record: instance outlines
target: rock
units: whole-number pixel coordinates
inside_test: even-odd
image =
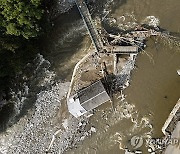
[[[65,130],[69,129],[68,128],[68,119],[65,119],[62,124]]]
[[[83,125],[82,122],[79,122],[78,126],[81,127]]]
[[[90,131],[95,133],[96,131],[96,129],[93,125],[90,129]]]
[[[136,149],[135,154],[142,154],[142,151],[138,150],[137,151]]]
[[[180,77],[180,69],[178,70],[177,71],[177,72]]]

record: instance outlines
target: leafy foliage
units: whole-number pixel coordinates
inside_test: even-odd
[[[40,30],[40,28],[38,22],[42,17],[43,13],[43,10],[41,6],[41,0],[0,0],[0,27],[4,27],[5,29],[6,34],[8,34],[18,36],[22,36],[27,39],[31,37],[36,37],[38,34]]]
[[[0,0],[0,58],[0,91],[4,91],[4,89],[9,89],[11,82],[15,80],[18,73],[22,71],[24,67],[27,63],[32,61],[37,53],[39,52],[39,35],[40,37],[43,31],[41,27],[45,23],[42,19],[44,12],[43,8],[45,8],[44,4],[44,0]]]

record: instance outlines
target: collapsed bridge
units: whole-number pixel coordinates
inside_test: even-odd
[[[97,51],[98,52],[102,50],[103,48],[103,44],[96,28],[92,20],[90,13],[86,4],[84,0],[75,0],[77,6],[84,22],[84,24],[85,24],[90,36],[93,43]]]

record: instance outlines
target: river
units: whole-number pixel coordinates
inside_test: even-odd
[[[87,128],[92,126],[96,128],[96,132],[89,137],[77,144],[77,146],[66,152],[68,154],[124,154],[123,148],[127,147],[132,150],[130,141],[133,136],[140,136],[144,138],[150,137],[162,137],[161,129],[167,117],[180,96],[180,79],[176,71],[180,68],[180,51],[179,47],[162,39],[149,38],[144,52],[140,53],[137,58],[136,67],[132,72],[130,86],[123,92],[126,99],[122,101],[118,93],[114,98],[114,106],[115,110],[113,110],[109,102],[97,108],[95,114],[91,117]],[[146,24],[158,26],[170,32],[173,36],[180,37],[180,29],[179,22],[180,16],[179,12],[180,4],[180,0],[115,0],[107,1],[97,0],[95,4],[91,4],[90,9],[94,17],[98,16],[103,20],[103,24],[108,31],[114,31],[114,27],[126,30],[130,29],[139,24]],[[92,44],[82,20],[76,7],[74,7],[71,11],[55,19],[52,32],[45,37],[42,42],[42,54],[51,64],[50,70],[55,74],[54,82],[69,82],[75,65],[87,52],[87,48]],[[68,83],[64,84],[58,86],[64,89],[59,89],[57,84],[53,89],[46,88],[38,92],[39,94],[37,98],[35,107],[40,108],[39,104],[48,98],[49,103],[54,98],[56,99],[55,103],[58,107],[58,93],[62,92],[61,97],[66,93]],[[14,135],[14,131],[19,132],[27,122],[33,114],[38,117],[41,111],[41,108],[34,114],[34,109],[20,120],[21,123],[17,124],[10,128],[6,134],[1,135],[1,143],[6,144],[6,140],[10,141],[6,136],[9,134]],[[51,123],[58,125],[58,121],[66,118],[67,114],[67,110],[65,106],[60,111],[62,112],[58,118],[54,111],[47,110],[51,113],[45,115],[52,115],[55,122]],[[46,133],[50,136],[60,127],[51,125],[45,132],[41,130],[39,132],[41,136]],[[143,145],[140,149],[146,154],[147,150]],[[0,152],[6,153],[6,145],[3,147]],[[28,132],[24,137],[26,141],[28,137]],[[31,146],[35,146],[36,141],[35,139]],[[26,144],[27,151],[32,151]],[[52,107],[48,103],[47,108]],[[19,143],[14,141],[14,145]],[[47,148],[48,143],[44,144]],[[57,94],[56,98],[52,96]],[[27,125],[26,129],[30,131]],[[10,148],[12,144],[8,143]],[[110,24],[113,28],[111,30]],[[47,98],[43,98],[45,95]],[[44,127],[49,124],[45,124]],[[42,144],[36,144],[40,146]],[[50,137],[47,140],[49,141]]]

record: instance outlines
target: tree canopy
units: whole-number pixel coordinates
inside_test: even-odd
[[[0,63],[0,91],[10,88],[9,83],[16,78],[16,74],[21,71],[28,62],[32,61],[39,50],[39,43],[38,45],[39,37],[37,36],[41,36],[44,26],[44,23],[42,19],[44,12],[44,0],[0,0],[0,58],[1,56]],[[42,26],[43,24],[43,28],[41,28]]]
[[[41,6],[42,0],[0,0],[0,25],[1,29],[4,28],[5,33],[8,34],[18,36],[22,36],[27,39],[31,37],[36,37],[38,34],[40,30],[40,28],[38,22],[41,18],[43,14],[43,10]]]

